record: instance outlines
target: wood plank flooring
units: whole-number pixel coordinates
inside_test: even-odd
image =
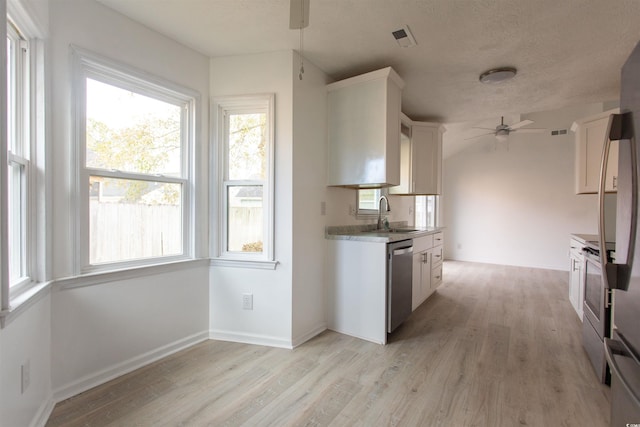
[[[204,342],[56,405],[47,426],[447,426],[609,426],[609,388],[599,384],[581,344],[581,324],[568,300],[568,273],[564,272],[448,261],[444,265],[444,283],[392,336],[386,347],[327,331],[294,350],[279,349],[216,341]]]

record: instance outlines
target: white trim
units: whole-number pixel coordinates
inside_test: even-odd
[[[214,258],[210,259],[209,265],[212,267],[224,267],[245,268],[256,269],[275,270],[279,262],[277,261],[252,260],[248,260],[233,258],[225,258],[221,257],[219,258]]]
[[[11,299],[9,308],[4,310],[0,311],[0,328],[4,328],[28,309],[44,297],[50,294],[50,289],[53,282],[45,282],[32,285]]]
[[[47,398],[41,405],[32,419],[28,427],[36,427],[45,426],[49,418],[53,411],[56,402],[53,399],[52,393]]]
[[[6,15],[11,18],[18,27],[27,33],[30,37],[42,39],[47,38],[47,31],[48,23],[39,22],[38,15],[31,4],[31,2],[16,0],[7,0],[7,11]]]
[[[71,182],[70,211],[76,213],[70,217],[74,258],[73,272],[75,276],[102,271],[117,271],[134,267],[151,265],[188,259],[194,259],[196,250],[195,239],[196,198],[194,194],[197,188],[195,181],[197,141],[197,116],[200,105],[200,96],[198,92],[133,67],[106,58],[94,53],[72,45],[71,50],[73,73],[72,79],[73,137],[74,147],[71,154]],[[181,115],[181,154],[182,160],[181,175],[177,177],[98,169],[86,166],[85,155],[86,90],[84,82],[88,78],[138,93],[182,108]],[[102,176],[120,179],[130,179],[180,184],[182,188],[181,210],[182,214],[182,253],[174,256],[145,258],[140,260],[125,260],[99,264],[91,264],[89,247],[89,188],[85,183],[89,181],[89,176]]]
[[[217,227],[210,227],[210,255],[219,265],[254,268],[262,268],[255,265],[270,264],[275,268],[276,263],[274,250],[275,198],[275,93],[263,94],[214,97],[211,101],[210,115],[212,126],[211,132],[210,169],[218,171],[211,175],[211,189],[212,196],[210,200],[211,224],[217,224]],[[227,240],[226,219],[226,185],[237,181],[226,181],[226,135],[225,116],[228,111],[254,111],[257,110],[267,110],[267,124],[268,144],[267,175],[262,183],[263,189],[263,210],[264,214],[263,237],[263,250],[262,254],[227,252],[225,246]],[[232,264],[224,261],[217,262],[222,259],[240,261]]]
[[[58,279],[54,280],[54,286],[56,290],[64,290],[107,283],[112,282],[145,277],[177,271],[183,271],[188,269],[207,266],[209,260],[205,259],[191,259],[181,261],[145,266],[138,266],[134,268],[115,270],[111,270],[107,272],[99,272]]]
[[[301,345],[320,334],[328,329],[327,322],[321,322],[313,328],[304,334],[300,336],[293,339],[293,348],[297,347]]]
[[[293,346],[290,340],[267,335],[240,333],[233,331],[219,330],[215,329],[210,331],[209,336],[210,339],[233,342],[281,348],[289,349],[293,349]]]
[[[131,358],[94,373],[89,374],[77,380],[56,389],[53,393],[54,402],[59,402],[68,398],[76,395],[113,379],[131,372],[177,352],[207,340],[208,331],[203,331],[160,347],[143,354]]]
[[[0,82],[2,82],[0,89],[0,236],[3,236],[0,240],[0,310],[8,310],[10,307],[9,261],[8,256],[9,247],[8,242],[8,188],[7,184],[8,176],[7,149],[8,151],[7,118],[8,108],[7,77],[7,47],[6,40],[7,30],[6,7],[7,9],[6,1],[0,1],[0,13],[6,18],[0,21],[0,30],[5,40],[0,48]]]

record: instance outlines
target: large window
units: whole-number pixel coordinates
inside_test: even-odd
[[[216,139],[218,159],[216,168],[219,172],[217,189],[219,193],[217,211],[219,227],[216,234],[218,244],[214,251],[221,258],[240,260],[273,261],[273,118],[274,98],[271,94],[265,96],[241,96],[216,99],[212,108],[216,130]]]
[[[8,255],[9,285],[12,293],[31,282],[31,261],[34,251],[32,236],[33,227],[30,221],[33,215],[33,190],[31,157],[31,131],[30,64],[29,43],[12,22],[7,22],[7,138],[8,192],[7,196],[8,206]]]
[[[191,196],[192,180],[191,153],[193,136],[195,96],[191,91],[157,79],[152,80],[147,76],[84,52],[76,51],[78,84],[77,104],[79,159],[79,248],[81,272],[127,267],[168,261],[192,256],[191,243]]]

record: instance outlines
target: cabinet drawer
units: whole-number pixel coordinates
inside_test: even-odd
[[[433,244],[434,246],[443,245],[444,240],[443,239],[443,232],[433,233]]]
[[[570,239],[570,255],[580,260],[583,260],[583,256],[582,249],[585,245],[579,241],[574,239]]]
[[[431,273],[431,287],[432,289],[436,287],[442,280],[442,265],[438,265],[440,266],[433,267]]]
[[[443,256],[443,247],[441,246],[437,246],[432,249],[431,248],[432,264],[434,266],[441,264]]]
[[[413,252],[418,253],[431,248],[434,246],[433,235],[422,236],[424,237],[413,238]]]

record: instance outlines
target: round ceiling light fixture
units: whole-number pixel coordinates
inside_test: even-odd
[[[508,80],[512,79],[516,75],[517,71],[515,68],[509,67],[498,68],[489,70],[481,74],[479,78],[479,81],[486,84],[492,84],[501,83]]]

